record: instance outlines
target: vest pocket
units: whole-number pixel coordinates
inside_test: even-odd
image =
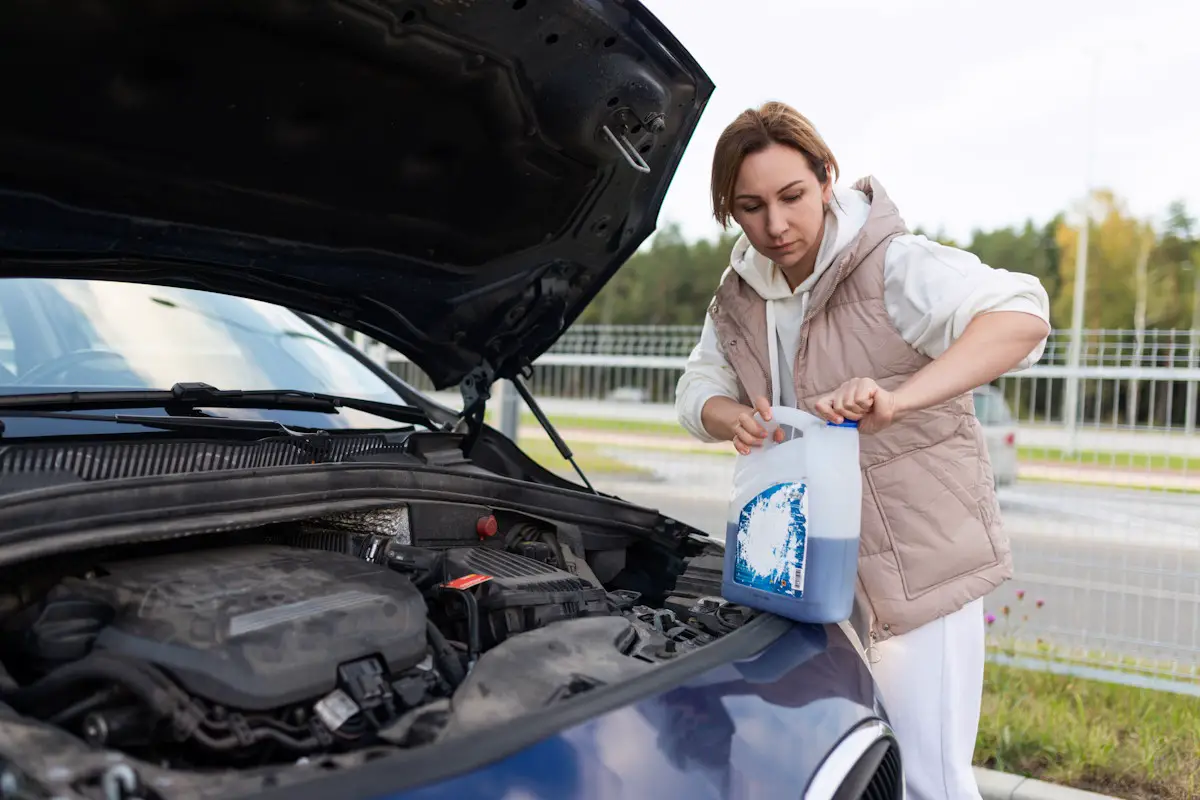
[[[985,521],[989,515],[981,500],[973,496],[953,474],[965,466],[951,454],[954,449],[943,444],[905,454],[866,470],[866,477],[876,516],[895,556],[906,597],[911,600],[952,580],[996,563],[998,558]]]

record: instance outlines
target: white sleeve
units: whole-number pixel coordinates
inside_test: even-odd
[[[991,267],[970,252],[931,241],[924,236],[904,235],[892,240],[885,258],[884,299],[888,314],[899,333],[912,347],[930,358],[937,358],[953,344],[977,315],[997,311],[1019,311],[1036,316],[1049,323],[1049,299],[1046,290],[1035,276]],[[1046,342],[1045,337],[1011,372],[1027,369],[1042,357]]]
[[[701,419],[701,411],[705,403],[714,396],[725,396],[737,399],[739,395],[739,385],[736,374],[723,355],[711,316],[706,314],[700,339],[690,355],[683,374],[677,383],[675,404],[676,414],[681,425],[693,436],[705,442],[717,442],[704,428]]]

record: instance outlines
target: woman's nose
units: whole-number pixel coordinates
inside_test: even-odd
[[[774,208],[769,206],[766,211],[766,232],[773,238],[782,238],[787,230],[787,223],[784,215],[780,209]]]

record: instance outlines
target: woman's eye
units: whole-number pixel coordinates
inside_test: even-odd
[[[784,197],[785,202],[791,203],[797,201],[801,198],[802,194],[798,194],[794,195]]]
[[[743,213],[753,213],[759,210],[760,206],[756,205],[751,206],[743,206]]]

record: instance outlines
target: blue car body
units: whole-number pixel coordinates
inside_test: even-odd
[[[858,730],[872,737],[887,737],[867,670],[857,652],[839,635],[820,627],[797,625],[754,657],[716,667],[671,689],[580,723],[499,761],[466,774],[401,793],[378,795],[399,800],[440,800],[461,797],[577,798],[581,800],[622,797],[694,798],[744,798],[823,797],[820,786],[807,793],[813,777],[845,735]],[[844,763],[830,763],[836,787],[847,777],[835,773],[854,764],[848,757]],[[887,798],[885,776],[879,777],[875,796]],[[870,764],[859,767],[870,778]]]
[[[38,606],[17,583],[92,550],[170,544],[302,519],[364,507],[365,495],[466,506],[481,548],[503,514],[583,529],[589,557],[611,545],[621,564],[581,564],[608,575],[608,594],[680,594],[685,566],[720,553],[720,544],[659,513],[589,490],[539,466],[483,421],[494,381],[521,378],[653,230],[660,204],[714,86],[684,47],[636,0],[495,0],[473,3],[346,0],[236,4],[142,0],[81,0],[74,8],[17,2],[0,9],[0,69],[17,76],[0,123],[0,563],[5,625]],[[654,666],[608,682],[589,674],[588,664],[544,702],[444,741],[325,754],[286,758],[267,746],[206,770],[126,757],[83,709],[56,707],[41,663],[2,669],[33,636],[0,639],[0,799],[14,797],[433,798],[804,798],[808,800],[897,800],[904,792],[900,754],[860,645],[847,625],[801,625],[762,613],[686,652],[656,651]],[[317,703],[314,717],[257,708],[256,729],[212,700],[161,712],[159,734],[181,744],[210,721],[224,726],[220,746],[261,745],[255,731],[336,733],[348,719]],[[375,363],[341,334],[339,324],[406,354],[438,389],[459,387],[464,407],[449,410]],[[479,670],[471,634],[430,656]],[[82,619],[51,616],[47,633],[75,636]],[[709,574],[684,599],[705,602],[718,592]],[[253,619],[261,626],[286,623],[292,610]],[[178,632],[140,645],[144,650],[185,638]],[[567,561],[530,539],[528,552]],[[168,680],[157,688],[174,698],[180,691]]]

